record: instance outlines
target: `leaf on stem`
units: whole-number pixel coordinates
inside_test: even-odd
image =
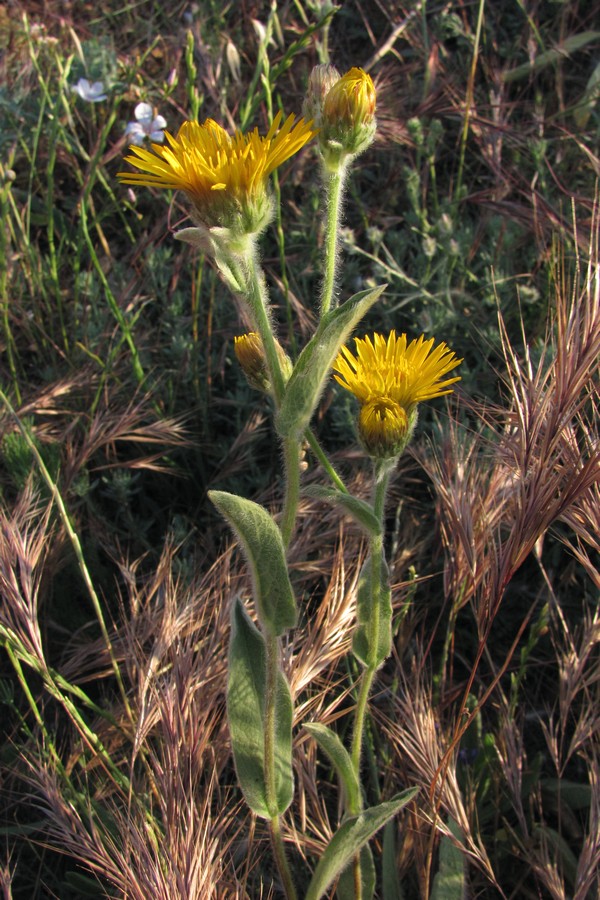
[[[297,613],[295,601],[288,574],[284,547],[280,532],[270,514],[259,504],[233,494],[221,491],[209,491],[208,496],[232,528],[241,543],[251,570],[257,614],[262,628],[269,636],[280,636],[297,623]]]
[[[381,295],[387,285],[383,285],[376,288],[360,292],[354,295],[338,308],[323,316],[317,330],[298,358],[286,387],[276,422],[279,433],[282,437],[300,438],[304,434],[316,407],[333,363],[341,347],[346,341],[360,320]]]
[[[304,725],[305,730],[315,739],[319,747],[328,757],[334,768],[345,793],[346,808],[350,813],[358,814],[362,804],[358,778],[350,756],[337,734],[331,729],[321,723],[309,723]]]
[[[377,591],[373,591],[372,557],[370,555],[365,562],[359,579],[357,595],[357,624],[353,637],[352,650],[357,659],[365,666],[380,667],[391,653],[392,633],[392,614],[391,591],[389,584],[389,570],[386,561],[381,558],[381,574]],[[375,611],[375,603],[378,609],[378,620],[377,641],[375,646],[371,646],[371,627]]]
[[[345,821],[333,836],[317,865],[305,896],[305,900],[320,900],[335,880],[351,863],[356,855],[378,830],[382,827],[407,804],[418,791],[418,788],[410,788],[391,800],[370,808],[360,814]]]
[[[400,880],[398,864],[396,853],[396,822],[392,819],[387,822],[384,829],[383,840],[383,847],[381,867],[382,875],[382,900],[403,900],[403,894]]]
[[[461,900],[465,895],[465,858],[456,842],[462,843],[461,829],[450,819],[448,825],[456,840],[447,835],[442,836],[439,852],[439,869],[435,876],[431,893],[431,900]]]
[[[304,487],[302,493],[306,496],[314,498],[338,507],[353,518],[356,523],[369,535],[378,536],[382,533],[381,524],[369,504],[349,494],[328,486],[315,484]]]
[[[368,845],[363,846],[360,852],[360,863],[361,887],[360,900],[373,900],[376,883],[376,874],[373,855]],[[355,900],[356,896],[354,867],[351,863],[340,875],[336,889],[336,896],[337,900]]]
[[[267,653],[265,639],[249,617],[239,597],[232,605],[227,700],[227,711],[237,778],[247,803],[254,813],[263,818],[270,819],[283,813],[291,803],[293,796],[292,743],[292,701],[288,684],[283,674],[278,672],[275,702],[275,765],[276,809],[268,808],[264,758]]]

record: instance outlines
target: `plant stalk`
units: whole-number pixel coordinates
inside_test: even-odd
[[[319,443],[317,438],[312,429],[308,429],[305,433],[305,437],[308,444],[328,475],[333,484],[344,494],[349,494],[348,489],[323,450]]]
[[[276,760],[276,702],[277,680],[279,669],[279,640],[276,636],[265,635],[266,649],[266,680],[264,754],[265,780],[267,807],[271,810],[277,809]],[[276,813],[270,820],[270,833],[275,859],[287,900],[298,900],[287,858],[281,831],[280,816]]]
[[[370,538],[371,589],[372,593],[369,643],[371,659],[361,673],[358,698],[355,713],[351,752],[351,759],[360,785],[360,768],[365,724],[368,710],[368,702],[376,672],[379,666],[376,649],[379,643],[380,619],[380,597],[382,585],[384,555],[383,532],[383,520],[385,501],[391,469],[387,468],[382,474],[376,475],[373,506],[373,510],[382,526],[379,534]],[[353,864],[355,893],[355,900],[362,900],[362,876],[359,852],[354,858]],[[360,814],[360,808],[349,812],[355,815]],[[362,805],[362,796],[359,801]]]
[[[276,406],[279,407],[285,390],[285,385],[269,312],[269,304],[264,276],[258,263],[256,246],[252,246],[244,259],[248,276],[248,294],[255,324],[262,342]],[[280,528],[285,548],[289,546],[293,532],[298,509],[300,482],[300,442],[295,439],[285,439],[283,443],[285,474],[285,494]]]
[[[379,640],[380,618],[380,607],[379,600],[382,582],[383,564],[383,517],[386,495],[389,482],[389,470],[376,480],[374,495],[373,510],[382,526],[380,534],[371,536],[370,542],[371,586],[372,596],[369,645],[372,650],[373,658],[361,674],[358,700],[356,710],[351,755],[356,772],[359,777],[359,772],[365,721],[369,696],[373,680],[378,667],[375,655]]]
[[[347,164],[343,161],[336,171],[327,172],[326,181],[326,194],[327,210],[325,244],[325,267],[323,288],[321,302],[321,318],[327,315],[331,308],[336,306],[335,288],[339,250],[339,230],[340,226],[344,185],[346,180]]]
[[[278,355],[269,312],[269,303],[264,276],[257,259],[257,249],[254,243],[245,255],[244,260],[248,276],[248,296],[255,325],[260,336],[263,346],[276,406],[279,407],[282,399],[285,386]]]

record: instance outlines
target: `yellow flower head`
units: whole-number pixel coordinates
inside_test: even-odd
[[[295,117],[291,114],[279,129],[282,115],[279,111],[265,137],[260,136],[257,129],[245,135],[238,131],[233,137],[211,118],[201,124],[196,121],[185,121],[175,137],[166,131],[167,145],[152,144],[152,150],[132,145],[126,158],[139,172],[121,172],[117,174],[122,183],[183,190],[192,203],[194,221],[207,227],[227,227],[243,233],[253,233],[263,230],[271,217],[271,203],[267,190],[267,180],[270,173],[302,148],[316,132],[302,118],[294,125]]]
[[[452,392],[451,385],[460,380],[459,376],[448,378],[443,377],[462,361],[443,342],[434,347],[434,337],[426,340],[424,335],[408,343],[406,333],[398,336],[393,329],[387,338],[379,334],[362,339],[355,338],[356,356],[346,347],[342,348],[334,364],[334,376],[340,385],[354,394],[360,402],[359,432],[365,448],[370,455],[380,458],[391,458],[400,454],[409,440],[416,421],[417,404]]]

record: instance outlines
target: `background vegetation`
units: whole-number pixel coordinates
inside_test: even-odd
[[[597,195],[600,125],[600,36],[594,3],[347,2],[335,8],[327,1],[94,4],[66,2],[0,5],[0,157],[0,493],[0,701],[2,705],[0,882],[5,897],[276,898],[266,834],[241,805],[230,760],[224,705],[229,602],[246,585],[243,568],[205,492],[220,487],[272,505],[278,501],[279,451],[264,401],[250,390],[234,362],[232,336],[242,330],[234,302],[206,259],[170,235],[186,213],[180,197],[117,185],[135,104],[147,100],[175,131],[187,117],[213,117],[229,128],[264,127],[277,109],[300,114],[308,74],[319,61],[367,68],[378,87],[378,136],[352,172],[345,216],[343,296],[385,280],[390,285],[367,327],[436,335],[464,358],[456,401],[423,414],[412,454],[397,473],[389,515],[397,628],[395,652],[379,680],[366,764],[385,767],[385,791],[421,785],[416,801],[374,848],[389,860],[379,897],[597,898],[598,894],[600,799],[599,699],[600,469],[597,405],[600,326]],[[364,549],[355,526],[306,501],[292,554],[296,590],[307,613],[287,652],[295,655],[297,802],[287,835],[299,873],[312,865],[338,821],[330,772],[320,766],[301,721],[335,722],[353,700],[344,690],[345,629],[353,616],[356,563]],[[322,223],[316,155],[309,147],[278,175],[281,214],[262,245],[282,341],[293,355],[307,338],[320,278]],[[315,426],[346,476],[360,488],[366,467],[354,440],[352,399],[331,385]],[[107,99],[89,103],[72,90],[81,77],[104,82]],[[308,454],[306,481],[324,477]]]

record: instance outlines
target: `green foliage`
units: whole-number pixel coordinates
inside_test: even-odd
[[[42,494],[47,495],[47,489],[35,464],[32,451],[27,440],[20,430],[4,434],[0,446],[0,455],[2,462],[6,468],[6,473],[14,489],[22,491],[30,477],[33,476],[35,486]],[[54,443],[42,445],[39,440],[34,438],[35,445],[52,477],[56,478],[60,464],[60,448]],[[30,430],[32,424],[31,420],[24,420],[23,425]]]
[[[231,526],[243,547],[252,575],[255,602],[261,626],[267,635],[279,636],[295,625],[297,618],[296,604],[288,574],[281,534],[272,518],[264,508],[254,502],[223,491],[211,491],[208,496]]]
[[[362,802],[359,781],[350,756],[337,734],[327,727],[319,723],[306,723],[303,728],[317,741],[319,746],[327,756],[334,767],[344,792],[346,810],[353,812],[358,812],[362,806]]]
[[[340,349],[361,319],[382,294],[386,286],[381,286],[370,290],[362,291],[354,295],[339,307],[323,317],[315,333],[298,358],[286,387],[282,403],[277,418],[277,429],[283,437],[301,437],[308,426],[324,387],[334,361]]]
[[[303,490],[303,495],[323,501],[338,508],[347,514],[369,535],[377,536],[381,534],[381,525],[369,504],[351,495],[324,485],[313,484],[306,486]]]
[[[357,624],[353,637],[352,647],[354,655],[365,666],[380,667],[391,653],[392,629],[392,616],[391,591],[389,583],[389,573],[386,561],[381,559],[382,577],[377,579],[377,591],[373,590],[372,558],[370,556],[364,564],[360,575],[357,594]],[[376,615],[378,623],[378,628],[375,645],[373,645],[372,623]]]
[[[360,815],[347,819],[336,832],[321,857],[316,868],[305,896],[305,900],[319,900],[335,880],[352,861],[354,857],[379,829],[398,813],[417,794],[417,789],[409,789],[391,800],[365,810]]]
[[[67,761],[75,792],[56,782],[96,840],[129,847],[130,832],[101,828],[105,796],[117,810],[126,792],[81,745],[116,747],[113,773],[133,771],[144,810],[140,831],[153,849],[169,827],[170,795],[159,797],[144,767],[168,741],[153,717],[149,737],[131,753],[130,737],[183,677],[178,662],[201,658],[218,616],[208,615],[186,646],[190,625],[174,603],[174,624],[161,631],[165,586],[151,587],[155,564],[169,540],[181,548],[171,564],[182,595],[217,555],[222,536],[205,497],[216,485],[243,497],[280,496],[281,456],[267,401],[251,392],[235,363],[231,339],[238,330],[236,307],[209,259],[170,237],[187,210],[179,195],[118,187],[125,127],[140,99],[166,117],[173,133],[188,115],[210,116],[227,126],[262,127],[278,109],[299,114],[311,65],[331,61],[341,69],[370,60],[379,93],[379,137],[352,170],[347,187],[337,286],[342,297],[360,292],[329,317],[302,352],[279,417],[282,433],[299,435],[311,421],[349,487],[363,488],[363,462],[356,463],[353,398],[328,386],[330,361],[359,319],[342,320],[358,296],[362,328],[433,334],[465,358],[459,391],[487,405],[479,467],[487,467],[497,403],[505,404],[497,310],[502,312],[509,338],[519,347],[525,332],[533,366],[547,347],[546,316],[562,286],[552,273],[560,255],[581,269],[591,230],[600,127],[598,35],[583,5],[486,5],[479,44],[475,32],[477,5],[409,8],[398,34],[391,4],[370,5],[367,35],[359,4],[308,3],[167,5],[147,0],[123,7],[75,3],[61,18],[0,7],[0,43],[5,77],[0,93],[0,333],[2,382],[63,499],[103,606],[122,672],[132,676],[121,697],[80,577],[54,513],[42,565],[31,572],[39,614],[13,607],[40,640],[54,672],[71,671],[67,695],[80,699],[84,683],[93,701],[90,733],[76,730],[71,708],[45,687],[43,671],[23,670],[2,649],[0,686],[10,696],[0,749],[8,798],[3,819],[13,897],[107,895],[119,890],[95,879],[75,851],[52,852],[47,824],[14,779],[42,746],[44,767]],[[497,627],[485,648],[482,666],[505,674],[459,744],[457,775],[475,846],[484,846],[505,895],[543,895],[540,860],[575,895],[594,795],[586,749],[562,767],[552,759],[553,708],[566,683],[558,656],[563,638],[580,633],[598,602],[577,559],[561,546],[574,536],[561,522],[508,588]],[[440,526],[429,483],[407,461],[391,490],[402,497],[402,514],[385,522],[398,627],[396,647],[404,678],[413,665],[437,673],[431,713],[446,735],[480,647],[476,600],[461,606],[432,533]],[[282,209],[260,247],[281,339],[292,357],[311,331],[321,279],[323,246],[321,195],[314,152],[309,146],[273,186]],[[261,816],[285,809],[291,797],[289,688],[278,674],[279,802],[267,809],[264,756],[265,640],[239,604],[232,610],[241,657],[232,666],[235,762]],[[275,522],[239,497],[224,514],[243,542],[256,584],[258,621],[269,635],[286,633],[297,617]],[[25,440],[2,410],[0,493],[10,535],[13,510],[28,482],[42,506],[51,499]],[[218,845],[246,859],[227,743],[211,749],[219,760]],[[401,782],[392,738],[367,718],[363,768],[369,790],[382,782],[389,797]],[[362,662],[388,654],[390,592],[379,594],[380,644],[369,647],[368,623],[373,611],[368,569],[362,574],[354,648]],[[386,900],[418,896],[410,844],[403,846],[401,888],[393,819],[384,832],[381,889]],[[367,503],[333,488],[314,484],[305,493],[323,502],[327,535],[333,532],[331,510],[351,517],[371,540],[384,532]],[[338,551],[323,543],[293,572],[304,595],[303,629],[325,590],[324,563]],[[587,684],[561,717],[561,748],[591,731],[594,687]],[[442,837],[434,893],[459,897],[464,878],[459,847]],[[356,805],[360,795],[341,738],[330,731],[313,733]],[[303,691],[299,704],[316,704],[326,679],[332,704],[345,695],[347,670],[327,655],[328,666]],[[400,680],[395,657],[377,673],[381,721],[395,721]],[[439,404],[440,425],[428,446],[416,435],[416,456],[452,460],[452,421]],[[513,760],[522,776],[517,797],[503,767],[505,698],[521,747]],[[148,454],[148,435],[172,417],[185,425],[189,445],[172,449],[159,440]],[[104,81],[109,99],[89,104],[70,90],[80,77]],[[254,896],[267,890],[272,871],[260,852],[250,847]],[[410,550],[419,573],[419,603],[406,614],[406,560]],[[23,553],[34,543],[37,504],[22,515]],[[366,843],[360,854],[365,897],[373,892],[372,854]],[[346,567],[355,562],[355,527],[338,532]],[[200,753],[188,770],[198,797],[209,779]],[[125,718],[147,666],[147,706]],[[217,709],[224,691],[216,678],[198,689]],[[339,875],[338,896],[354,896],[352,863]],[[540,606],[507,660],[527,605]],[[471,867],[469,889],[485,896],[488,882]],[[476,548],[479,525],[456,506]],[[145,585],[149,595],[136,596],[127,557]],[[390,285],[375,307],[367,299],[384,280]],[[449,465],[450,488],[460,493],[460,469]],[[474,425],[475,411],[468,409],[460,445]],[[422,409],[419,430],[428,436],[431,413]],[[141,658],[127,653],[127,636],[134,634]],[[480,669],[467,705],[477,709]],[[325,793],[326,813],[335,822],[337,804]],[[26,587],[30,570],[26,558],[17,574]],[[60,738],[56,759],[50,752],[55,727]],[[321,512],[301,529],[321,528]],[[223,603],[223,584],[208,603]],[[308,790],[307,843],[312,840]],[[132,422],[131,403],[143,412]],[[504,433],[509,448],[513,418]]]
[[[456,839],[460,842],[460,831],[454,822],[450,822],[449,827],[455,839],[445,835],[441,838],[438,870],[434,878],[431,896],[432,900],[463,900],[466,891],[465,876],[465,861],[463,853],[456,844]]]
[[[374,897],[376,884],[376,871],[372,853],[370,847],[367,845],[362,847],[360,854],[361,880],[361,900],[370,900]],[[337,900],[353,900],[357,897],[355,875],[353,866],[352,864],[343,870],[338,880],[336,891],[336,896]]]
[[[250,619],[241,601],[236,598],[231,609],[231,631],[227,693],[227,711],[237,776],[246,800],[253,812],[266,819],[282,814],[288,807],[293,798],[293,779],[291,749],[292,703],[288,684],[283,675],[278,672],[275,696],[276,749],[275,766],[275,805],[270,805],[265,775],[265,727],[267,663],[267,651],[265,639]]]

